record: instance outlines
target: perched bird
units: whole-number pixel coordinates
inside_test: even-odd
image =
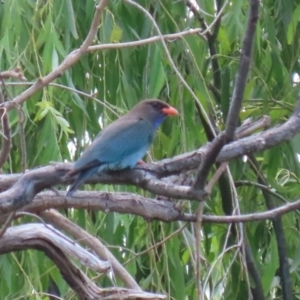
[[[128,168],[133,168],[144,156],[153,141],[156,131],[164,119],[169,115],[178,115],[178,111],[161,100],[153,99],[141,101],[133,109],[126,114],[103,129],[92,143],[83,153],[79,159],[74,163],[73,167],[68,173],[69,176],[79,174],[67,193],[67,196],[72,196],[79,186],[89,179],[91,176],[104,170],[120,170]]]

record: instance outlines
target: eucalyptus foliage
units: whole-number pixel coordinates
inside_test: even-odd
[[[210,140],[203,127],[203,122],[213,122],[220,132],[224,129],[238,67],[249,7],[249,1],[198,0],[194,6],[200,8],[195,15],[185,1],[137,1],[151,16],[124,1],[111,0],[102,15],[102,21],[93,45],[112,43],[113,47],[89,52],[47,87],[37,92],[23,104],[27,170],[46,165],[53,161],[66,162],[76,159],[104,126],[126,112],[140,100],[146,98],[157,98],[167,101],[180,111],[180,118],[168,120],[164,123],[146,160],[159,160],[199,148]],[[184,224],[180,222],[166,223],[158,221],[149,222],[135,215],[96,211],[71,210],[62,213],[93,235],[100,238],[144,290],[166,295],[176,300],[197,298],[194,253],[195,249],[194,224],[190,223],[178,233],[166,239]],[[5,80],[6,86],[1,86],[6,101],[12,99],[24,91],[34,82],[55,69],[71,51],[79,48],[89,31],[95,10],[95,1],[67,0],[62,1],[4,0],[0,4],[0,71],[20,68],[27,80],[22,82],[13,78]],[[260,3],[260,12],[249,79],[246,86],[240,122],[250,117],[259,118],[264,115],[271,116],[271,126],[283,123],[293,112],[299,91],[300,15],[300,0],[265,0]],[[299,199],[299,164],[296,154],[300,152],[300,139],[296,137],[290,141],[263,152],[253,154],[257,161],[256,172],[247,159],[237,159],[229,163],[232,178],[229,178],[228,195],[238,198],[242,214],[266,211],[265,193],[254,183],[259,182],[258,173],[263,175],[271,191],[274,207]],[[205,299],[244,299],[254,285],[232,225],[204,223],[201,232],[201,262],[200,275]],[[0,299],[42,299],[49,286],[50,276],[58,286],[62,299],[75,299],[74,294],[51,261],[41,252],[32,250],[0,256]],[[273,223],[269,220],[245,223],[244,233],[260,276],[265,299],[291,299],[283,295],[279,274],[278,241]],[[295,211],[280,217],[286,244],[286,259],[289,263],[294,298],[300,299],[299,265],[300,261],[299,212]],[[4,173],[19,173],[24,155],[21,150],[20,115],[17,108],[9,112],[12,140],[9,158],[2,168]],[[123,43],[142,40],[154,36],[177,33],[211,25],[223,5],[222,18],[211,27],[210,34],[216,34],[210,45],[206,35],[196,34],[166,40],[167,52],[161,41],[129,47],[122,47]],[[216,185],[207,201],[204,214],[226,215],[232,206],[221,199],[226,187]],[[130,191],[151,197],[147,192],[132,186],[98,185],[84,187],[101,191]],[[84,270],[101,287],[122,286],[122,282],[108,276],[97,277],[92,271]],[[195,212],[199,204],[189,200],[183,203],[183,210]],[[15,220],[15,224],[36,221],[31,216]],[[233,186],[236,181],[254,184]],[[196,106],[195,96],[199,102]]]

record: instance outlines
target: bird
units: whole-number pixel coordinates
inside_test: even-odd
[[[92,176],[103,171],[114,171],[134,168],[141,160],[145,155],[154,140],[155,134],[158,128],[167,116],[179,115],[178,111],[173,107],[161,100],[157,99],[147,99],[140,102],[127,113],[107,126],[100,132],[96,138],[84,151],[77,161],[73,165],[72,169],[66,174],[73,177],[77,174],[77,177],[67,192],[67,197],[71,197],[78,188]]]

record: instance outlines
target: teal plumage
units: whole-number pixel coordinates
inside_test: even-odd
[[[73,168],[69,171],[68,175],[73,176],[78,174],[77,178],[68,191],[67,196],[71,196],[78,188],[82,184],[95,174],[105,170],[120,170],[128,168],[132,168],[143,158],[153,141],[156,131],[159,126],[168,115],[178,115],[177,110],[161,100],[153,99],[142,101],[126,114],[103,129],[89,147],[84,152],[78,160],[74,164]]]

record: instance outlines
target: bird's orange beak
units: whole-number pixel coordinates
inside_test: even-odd
[[[166,107],[162,109],[162,112],[167,115],[175,115],[173,116],[179,115],[179,112],[174,108],[170,106],[168,107],[166,109]]]

